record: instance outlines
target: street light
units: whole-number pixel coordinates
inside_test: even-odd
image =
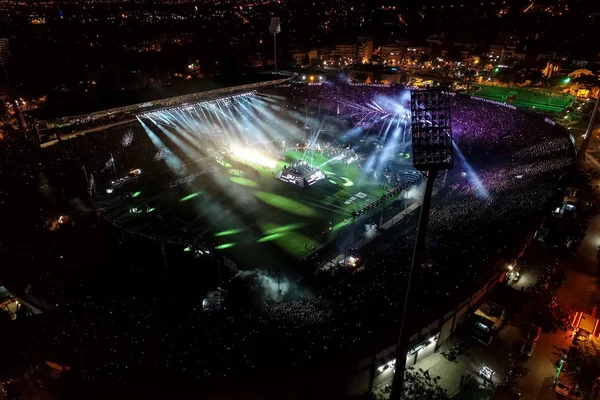
[[[393,379],[390,400],[397,400],[401,398],[404,387],[404,375],[406,367],[406,360],[412,332],[408,327],[414,316],[414,310],[408,305],[412,301],[411,292],[417,289],[421,276],[422,260],[424,255],[425,235],[430,210],[432,193],[435,179],[439,171],[453,168],[453,154],[450,100],[446,93],[435,90],[412,90],[411,95],[411,107],[413,162],[414,168],[426,174],[426,182],[411,267],[409,273],[405,295],[403,312],[400,321],[400,328],[396,353],[397,363]],[[430,118],[426,121],[425,115]]]
[[[275,74],[277,74],[277,54],[276,39],[276,35],[281,32],[280,18],[276,17],[272,17],[271,19],[271,23],[269,26],[270,33],[273,34],[274,42],[274,62]]]

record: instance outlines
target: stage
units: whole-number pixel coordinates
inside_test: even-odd
[[[276,179],[303,188],[307,188],[328,177],[317,167],[303,160],[293,162],[290,166],[285,165],[283,169],[276,175]]]

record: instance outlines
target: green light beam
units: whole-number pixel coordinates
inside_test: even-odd
[[[200,193],[201,192],[196,192],[191,194],[187,196],[186,196],[179,200],[181,202],[187,201],[193,198],[198,196]]]
[[[235,228],[237,229],[232,229],[219,232],[215,233],[215,235],[213,236],[219,237],[233,235],[244,231],[246,229],[240,228]]]
[[[304,216],[312,216],[316,215],[316,211],[313,208],[309,207],[302,203],[292,199],[282,196],[277,195],[272,193],[258,191],[253,194],[262,201],[272,206],[283,210],[293,214]]]
[[[230,248],[235,246],[237,244],[235,243],[227,243],[220,245],[214,248],[217,250],[222,250]]]
[[[257,187],[258,185],[258,183],[246,178],[235,176],[230,178],[232,182],[236,183],[237,184],[248,187]]]
[[[283,233],[277,233],[266,236],[261,238],[257,240],[257,243],[262,243],[278,239],[279,238],[286,235],[286,232],[281,232]]]
[[[287,232],[302,228],[309,225],[308,223],[292,223],[294,224],[290,224],[283,226],[277,226],[273,224],[265,224],[265,226],[263,226],[263,233],[266,235],[271,235],[273,234]]]

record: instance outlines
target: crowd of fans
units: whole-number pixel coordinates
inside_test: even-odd
[[[311,325],[329,322],[332,315],[331,305],[326,299],[321,296],[316,296],[309,298],[292,299],[288,301],[270,302],[266,302],[261,310],[270,318],[274,320],[283,320],[287,323],[293,323],[297,325]]]
[[[362,249],[366,268],[357,274],[345,268],[335,274],[314,276],[312,269],[299,280],[298,285],[310,286],[313,296],[295,297],[288,301],[263,300],[256,305],[232,289],[222,312],[208,315],[202,312],[199,303],[180,304],[174,296],[157,294],[156,288],[133,285],[124,294],[121,287],[78,296],[60,307],[59,328],[45,331],[46,339],[60,348],[72,350],[76,356],[93,351],[98,357],[80,357],[79,374],[82,379],[94,379],[100,376],[121,381],[134,379],[136,374],[147,376],[152,373],[184,376],[201,380],[217,376],[229,376],[246,368],[266,367],[310,359],[323,352],[341,350],[393,325],[400,314],[414,240],[416,215],[411,215]],[[573,161],[573,150],[568,139],[557,129],[541,120],[500,106],[459,97],[452,97],[452,123],[455,143],[455,169],[438,178],[428,231],[426,266],[417,302],[423,312],[430,312],[441,303],[448,304],[477,281],[503,251],[514,245],[512,238],[518,238],[555,192],[559,177]],[[45,149],[33,162],[40,164],[38,171],[67,186],[67,177],[78,176],[79,183],[85,179],[82,167],[109,181],[114,168],[111,160],[118,159],[117,170],[124,171],[144,165],[143,174],[165,173],[159,162],[174,154],[186,162],[190,156],[175,148],[157,149],[141,126],[136,123],[113,128],[109,131],[78,138]],[[355,113],[358,104],[363,116],[371,112],[367,105],[379,97],[395,97],[401,103],[397,88],[344,87],[322,85],[275,88],[268,92],[286,96],[285,107],[317,115],[321,112],[343,119],[352,127],[361,122]],[[320,151],[343,154],[347,149],[338,145],[325,147]],[[126,362],[122,356],[124,350],[128,354]],[[23,174],[13,171],[19,180]]]

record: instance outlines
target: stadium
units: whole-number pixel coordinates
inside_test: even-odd
[[[130,316],[128,304],[89,306],[141,321],[160,318],[171,321],[155,331],[161,344],[150,344],[152,356],[137,348],[133,364],[204,381],[216,377],[223,379],[247,371],[308,362],[313,357],[333,357],[377,338],[379,349],[393,345],[395,324],[401,307],[414,238],[422,175],[412,167],[409,90],[402,87],[367,85],[302,84],[287,80],[250,88],[245,87],[130,108],[118,123],[112,113],[110,127],[93,128],[94,132],[56,139],[43,149],[49,159],[59,160],[54,169],[73,177],[72,184],[87,187],[98,217],[129,235],[139,236],[211,265],[228,267],[228,272],[197,284],[200,301],[209,287],[228,287],[227,307],[216,314],[195,311],[175,320],[167,313],[159,317],[151,304]],[[454,169],[438,176],[427,235],[425,268],[417,302],[424,316],[439,318],[441,302],[451,308],[519,250],[526,233],[559,192],[560,180],[575,160],[574,140],[551,120],[517,110],[515,106],[450,93],[454,145]],[[109,363],[103,374],[125,375],[125,366]],[[133,329],[118,339],[124,346],[135,334]],[[160,357],[167,347],[175,363]],[[176,349],[166,343],[177,332]]]

